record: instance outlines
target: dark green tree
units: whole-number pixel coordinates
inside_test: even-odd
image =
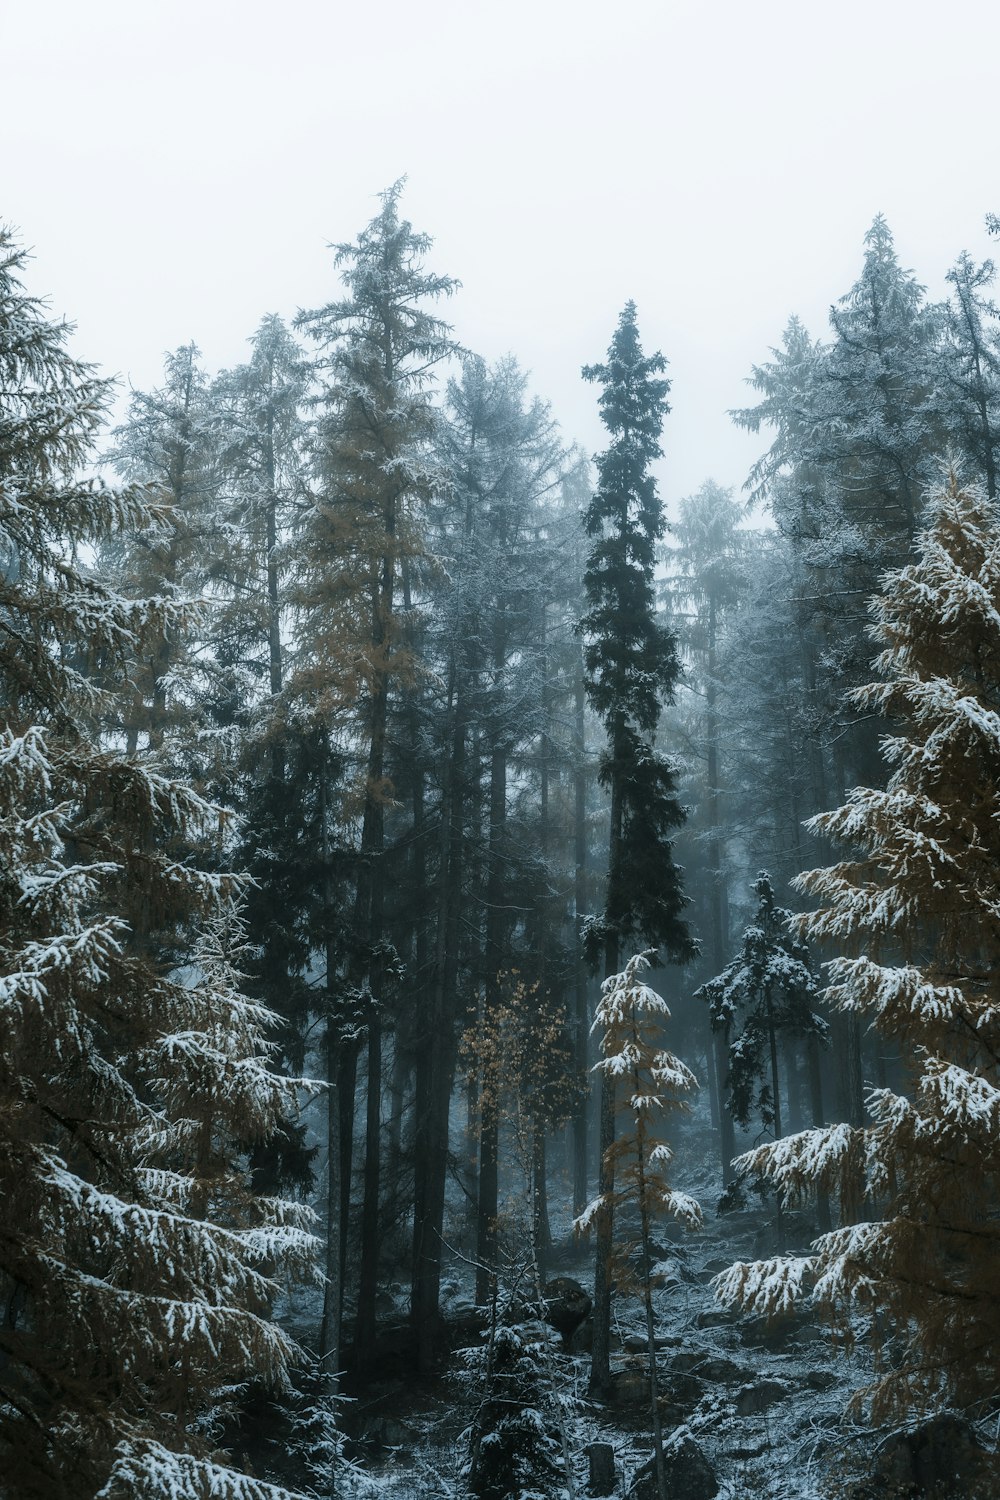
[[[603,955],[606,977],[619,972],[623,945],[631,940],[663,950],[671,960],[686,961],[697,952],[685,921],[681,872],[672,859],[671,835],[685,819],[677,794],[675,766],[654,748],[654,735],[662,707],[672,699],[680,668],[675,633],[656,615],[654,580],[656,545],[667,528],[651,465],[662,455],[660,440],[669,387],[662,353],[644,357],[639,339],[635,306],[630,300],[623,311],[605,363],[583,367],[584,379],[601,383],[600,412],[612,442],[595,460],[599,484],[584,519],[592,544],[584,576],[588,608],[580,624],[585,640],[585,686],[589,700],[608,734],[598,778],[610,795],[609,862],[604,911],[589,924],[586,941],[595,968]],[[610,1268],[613,1193],[614,1081],[605,1075],[601,1079],[599,1211],[596,1218],[597,1242],[591,1390],[600,1397],[609,1388]]]
[[[361,808],[352,927],[354,940],[349,979],[365,1006],[368,1076],[362,1241],[355,1359],[362,1368],[371,1361],[375,1332],[374,1310],[380,1242],[382,1032],[390,956],[385,817],[394,792],[389,776],[387,733],[391,702],[414,677],[414,661],[401,628],[399,601],[409,567],[423,553],[422,511],[435,494],[440,477],[429,450],[436,422],[428,389],[436,366],[457,352],[447,324],[428,310],[428,304],[454,293],[455,279],[427,271],[423,261],[433,242],[399,215],[403,179],[382,194],[380,211],[353,242],[335,247],[344,295],[298,318],[321,349],[316,372],[323,384],[315,437],[316,500],[306,515],[301,541],[302,587],[300,630],[306,658],[298,677],[299,689],[335,704],[339,695],[351,714]],[[341,1039],[335,1082],[344,1104],[341,1180],[345,1208],[349,1182],[358,1043]],[[427,1210],[418,1202],[415,1231],[419,1241]]]
[[[708,1004],[713,1026],[728,1037],[728,1107],[733,1118],[746,1129],[755,1114],[777,1140],[783,1135],[778,1053],[781,1040],[827,1039],[828,1025],[816,1012],[818,989],[805,944],[791,930],[791,912],[777,905],[768,872],[761,870],[751,888],[759,900],[755,917],[745,930],[739,952],[723,971],[702,986],[696,995]]]

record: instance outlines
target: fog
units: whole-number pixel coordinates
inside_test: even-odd
[[[734,430],[724,413],[745,400],[744,380],[795,311],[819,335],[829,302],[856,278],[864,230],[881,210],[894,231],[900,256],[936,292],[959,249],[988,254],[982,215],[995,206],[994,9],[983,3],[808,6],[773,0],[757,5],[546,0],[481,6],[442,0],[374,7],[292,0],[286,5],[48,0],[4,9],[3,187],[0,212],[37,251],[33,283],[79,326],[78,350],[141,388],[158,381],[163,351],[194,338],[211,369],[239,361],[260,315],[324,302],[336,285],[327,243],[351,239],[376,209],[375,194],[408,173],[403,212],[437,241],[429,263],[464,282],[449,311],[462,342],[490,359],[514,352],[571,437],[592,450],[602,442],[593,392],[579,380],[579,365],[602,356],[624,300],[635,298],[645,343],[666,353],[674,386],[661,485],[671,503],[710,475],[739,486],[760,443]]]

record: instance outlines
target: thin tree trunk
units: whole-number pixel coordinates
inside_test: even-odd
[[[650,1210],[645,1172],[646,1156],[646,1132],[644,1119],[639,1115],[636,1121],[636,1146],[638,1187],[643,1265],[643,1295],[647,1341],[651,1410],[654,1444],[654,1464],[659,1500],[668,1500],[663,1454],[663,1441],[661,1417],[659,1407],[658,1376],[656,1362],[655,1327],[652,1300],[652,1264]],[[635,1093],[641,1093],[641,1081],[637,1071],[633,1080]]]
[[[504,962],[504,933],[506,922],[504,910],[503,847],[505,832],[507,759],[505,746],[496,733],[491,747],[491,766],[484,999],[487,1023],[499,1004],[500,976]],[[498,1079],[484,1079],[481,1100],[477,1239],[476,1302],[478,1306],[487,1306],[497,1271],[499,1192],[499,1114]],[[503,665],[503,647],[497,640],[496,663]]]
[[[709,824],[709,882],[712,973],[721,973],[726,963],[726,933],[724,929],[725,883],[720,832],[720,808],[716,662],[717,619],[715,597],[710,595],[709,606],[706,688],[707,796],[707,813]],[[728,1187],[735,1175],[732,1162],[736,1154],[734,1122],[728,1106],[727,1081],[729,1073],[728,1054],[729,1032],[711,1028],[714,1055],[720,1151],[723,1185]]]
[[[336,1396],[341,1365],[341,1339],[344,1253],[343,1248],[341,1178],[342,1167],[340,1074],[336,947],[333,936],[333,883],[329,840],[328,765],[327,748],[325,738],[320,790],[321,842],[324,888],[326,1023],[327,1141],[327,1227],[324,1300],[319,1342],[319,1352],[327,1393]]]
[[[579,1077],[590,1083],[590,1019],[588,1001],[588,975],[583,953],[583,924],[586,913],[588,846],[586,819],[587,815],[587,770],[585,760],[585,695],[581,655],[575,690],[574,850],[575,856],[574,902],[576,947],[574,978],[575,1064]],[[589,1087],[581,1092],[574,1114],[572,1128],[573,1150],[573,1210],[575,1218],[583,1213],[588,1201],[588,1119],[591,1091]]]
[[[613,1220],[614,1165],[611,1151],[615,1136],[615,1083],[605,1070],[601,1070],[599,1140],[599,1195],[601,1203],[596,1216],[595,1282],[593,1316],[594,1327],[589,1388],[592,1398],[606,1401],[611,1391],[610,1361],[611,1261],[614,1229]],[[618,868],[622,833],[622,804],[620,788],[615,780],[612,785],[609,848],[609,878],[613,878]],[[617,933],[608,933],[605,950],[605,979],[618,973],[620,964],[620,942]]]
[[[532,1212],[534,1253],[540,1289],[546,1281],[551,1258],[552,1244],[547,1195],[546,1126],[544,1119],[534,1116],[532,1120]]]
[[[415,1162],[413,1259],[411,1313],[416,1339],[418,1368],[426,1374],[434,1367],[439,1347],[439,1307],[444,1205],[449,1149],[449,1109],[455,1066],[455,1019],[459,965],[459,933],[464,847],[463,837],[466,742],[465,693],[456,690],[454,665],[449,686],[449,713],[454,709],[454,728],[451,754],[442,797],[439,868],[440,876],[433,987],[426,1026],[417,1053],[414,1147]]]

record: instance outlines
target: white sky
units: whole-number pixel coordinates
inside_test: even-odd
[[[428,265],[464,281],[448,312],[462,341],[489,359],[513,351],[567,434],[592,450],[603,445],[594,389],[579,380],[580,364],[602,358],[624,300],[635,298],[645,349],[663,348],[674,384],[661,484],[672,501],[710,476],[739,486],[762,443],[735,431],[724,412],[750,399],[743,380],[797,311],[815,336],[824,331],[828,303],[847,290],[860,268],[862,236],[877,210],[887,214],[901,257],[937,295],[956,253],[990,254],[982,217],[1000,206],[996,71],[1000,8],[986,0],[833,0],[662,0],[349,0],[0,0],[0,214],[36,250],[29,287],[78,324],[77,351],[144,388],[159,382],[163,350],[195,338],[210,370],[238,362],[261,314],[323,303],[336,293],[329,243],[352,238],[376,210],[374,194],[406,172],[403,213],[436,240]]]

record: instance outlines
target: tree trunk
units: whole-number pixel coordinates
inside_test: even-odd
[[[387,496],[383,511],[386,553],[379,561],[377,593],[373,597],[371,642],[375,661],[383,663],[375,675],[371,708],[370,735],[358,883],[355,908],[355,928],[367,974],[368,1003],[367,1010],[368,1103],[366,1123],[363,1209],[355,1362],[360,1371],[369,1368],[373,1360],[376,1324],[375,1313],[380,1245],[380,1211],[381,1164],[380,1115],[382,1021],[380,1010],[384,985],[384,959],[380,951],[384,935],[384,785],[389,682],[387,656],[391,643],[396,560],[396,495]]]
[[[504,966],[505,896],[503,869],[506,804],[507,754],[498,730],[494,735],[491,751],[490,797],[484,999],[487,1025],[499,1002],[502,970]],[[476,1304],[487,1306],[497,1271],[499,1190],[498,1155],[499,1133],[499,1078],[484,1078],[481,1099],[477,1236]],[[503,647],[497,643],[496,664],[503,665]]]
[[[575,1064],[580,1079],[590,1080],[590,1018],[588,1000],[588,975],[583,953],[583,922],[586,914],[588,846],[586,819],[587,815],[587,769],[585,759],[585,695],[581,654],[575,692],[574,848],[575,858],[574,902],[576,947],[574,974]],[[572,1129],[573,1149],[573,1214],[578,1218],[588,1203],[588,1117],[591,1091],[589,1087],[581,1094],[574,1113]]]
[[[652,1261],[649,1199],[645,1173],[646,1153],[646,1134],[644,1121],[641,1115],[636,1120],[636,1153],[643,1267],[643,1297],[646,1327],[651,1410],[654,1444],[654,1466],[659,1500],[668,1500],[663,1454],[663,1440],[659,1401],[655,1340],[655,1329],[652,1299]],[[633,1080],[635,1093],[641,1092],[641,1081],[637,1072]]]
[[[589,1392],[594,1399],[606,1400],[611,1392],[610,1359],[611,1259],[613,1243],[613,1219],[614,1165],[611,1151],[615,1137],[615,1083],[602,1069],[600,1087],[599,1154],[599,1193],[601,1204],[596,1216],[595,1282],[593,1316],[593,1338]],[[622,802],[620,789],[616,782],[612,784],[609,847],[609,873],[618,869],[622,831]],[[617,933],[609,933],[606,939],[605,956],[605,979],[619,973],[621,951]]]
[[[456,692],[454,666],[449,687],[449,713],[454,706],[454,728],[451,754],[442,795],[439,868],[440,873],[433,987],[426,1025],[417,1053],[414,1143],[415,1173],[411,1317],[416,1337],[418,1369],[427,1374],[434,1366],[439,1348],[439,1304],[445,1194],[449,1153],[449,1110],[455,1066],[455,1023],[457,1000],[464,845],[463,834],[465,781],[466,715],[464,692]]]
[[[532,1120],[532,1221],[535,1262],[540,1292],[547,1279],[552,1250],[552,1242],[547,1199],[546,1125],[544,1120],[535,1115]]]
[[[811,1122],[814,1129],[823,1127],[825,1120],[822,1086],[822,1075],[819,1044],[816,1034],[812,1034],[808,1039],[807,1048]],[[817,1190],[817,1222],[821,1233],[828,1233],[832,1226],[829,1197],[825,1187]]]
[[[706,687],[707,813],[709,824],[709,862],[710,930],[712,973],[720,974],[726,963],[727,934],[724,929],[725,887],[720,830],[720,809],[716,664],[717,611],[714,596],[710,596],[709,607]],[[720,1149],[723,1185],[727,1186],[734,1178],[733,1159],[736,1154],[734,1123],[729,1109],[726,1084],[729,1072],[728,1057],[728,1033],[712,1028],[712,1043],[714,1052]]]

